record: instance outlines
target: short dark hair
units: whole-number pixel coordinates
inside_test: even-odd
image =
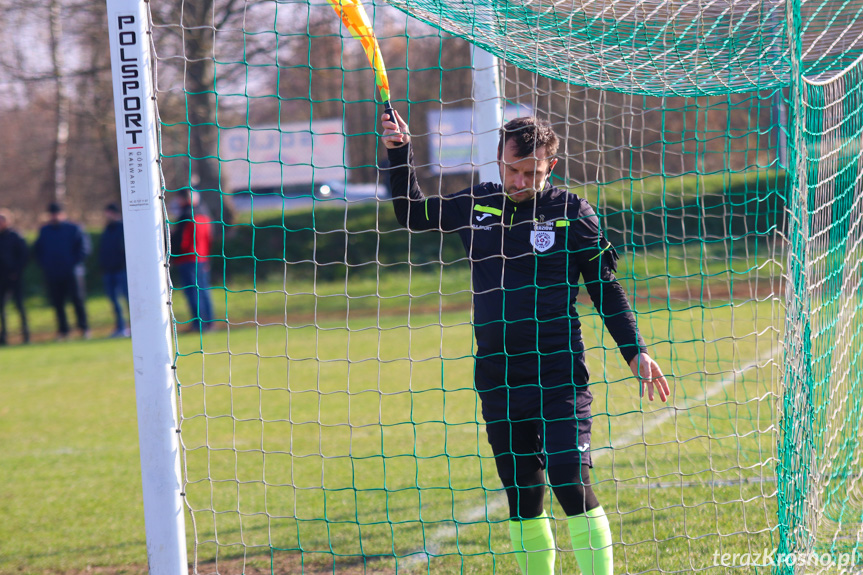
[[[47,208],[48,213],[52,214],[56,214],[64,212],[64,207],[62,203],[58,202],[51,202]]]
[[[117,204],[112,202],[107,204],[104,209],[105,211],[116,214],[120,214],[121,213],[121,209],[120,208]]]
[[[498,149],[498,158],[502,157],[504,147],[510,140],[516,143],[516,155],[521,158],[535,155],[538,149],[545,148],[547,159],[553,158],[557,152],[559,144],[558,138],[548,121],[529,116],[516,118],[508,122],[501,128]]]

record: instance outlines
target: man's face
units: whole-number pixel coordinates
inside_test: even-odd
[[[516,202],[520,202],[533,199],[537,192],[544,187],[547,178],[558,159],[548,159],[546,147],[538,148],[533,156],[519,157],[515,153],[516,145],[511,139],[504,147],[502,157],[498,159],[504,191],[510,199]]]
[[[8,222],[5,216],[1,215],[0,216],[0,232],[5,231],[8,227]]]

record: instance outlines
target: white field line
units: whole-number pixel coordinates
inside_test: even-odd
[[[693,398],[678,406],[671,405],[657,410],[648,422],[642,421],[642,425],[619,437],[614,443],[621,447],[629,446],[638,441],[643,442],[645,435],[662,425],[676,415],[678,411],[684,411],[696,405],[702,405],[706,400],[722,391],[752,369],[766,365],[778,352],[774,348],[769,353],[751,361],[708,388],[703,397]],[[404,560],[399,562],[401,567],[408,569],[427,561],[432,556],[438,555],[444,542],[454,539],[457,535],[457,524],[475,523],[502,510],[507,505],[505,495],[497,490],[493,496],[487,497],[488,504],[474,507],[458,519],[456,524],[442,526],[434,530],[426,540],[425,547],[409,554]],[[613,447],[606,447],[592,454],[593,462],[613,451]]]
[[[652,412],[656,414],[647,422],[642,419],[643,426],[637,426],[628,433],[618,437],[613,443],[619,448],[631,446],[637,442],[644,444],[644,436],[665,423],[676,415],[678,411],[684,411],[696,406],[701,406],[710,398],[722,391],[730,384],[736,382],[738,378],[755,368],[762,367],[777,354],[777,349],[772,349],[770,353],[751,361],[708,388],[703,397],[693,398],[678,405],[670,405]],[[595,451],[591,450],[591,458],[594,462],[603,456],[613,452],[614,446],[608,446]]]

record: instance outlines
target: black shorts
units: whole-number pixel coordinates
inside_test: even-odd
[[[480,392],[488,440],[492,448],[499,475],[505,483],[547,467],[561,464],[592,465],[590,452],[592,395],[588,387],[571,385],[565,388],[543,389],[536,385],[529,396],[521,388],[517,394],[500,388]]]

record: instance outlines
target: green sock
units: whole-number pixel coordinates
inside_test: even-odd
[[[553,575],[555,556],[555,546],[549,518],[544,510],[542,515],[536,518],[509,521],[510,535],[517,562],[522,572],[526,575]]]
[[[600,506],[585,513],[569,517],[568,521],[574,552],[579,566],[583,575],[613,575],[613,556],[611,534],[608,519],[602,507]]]

